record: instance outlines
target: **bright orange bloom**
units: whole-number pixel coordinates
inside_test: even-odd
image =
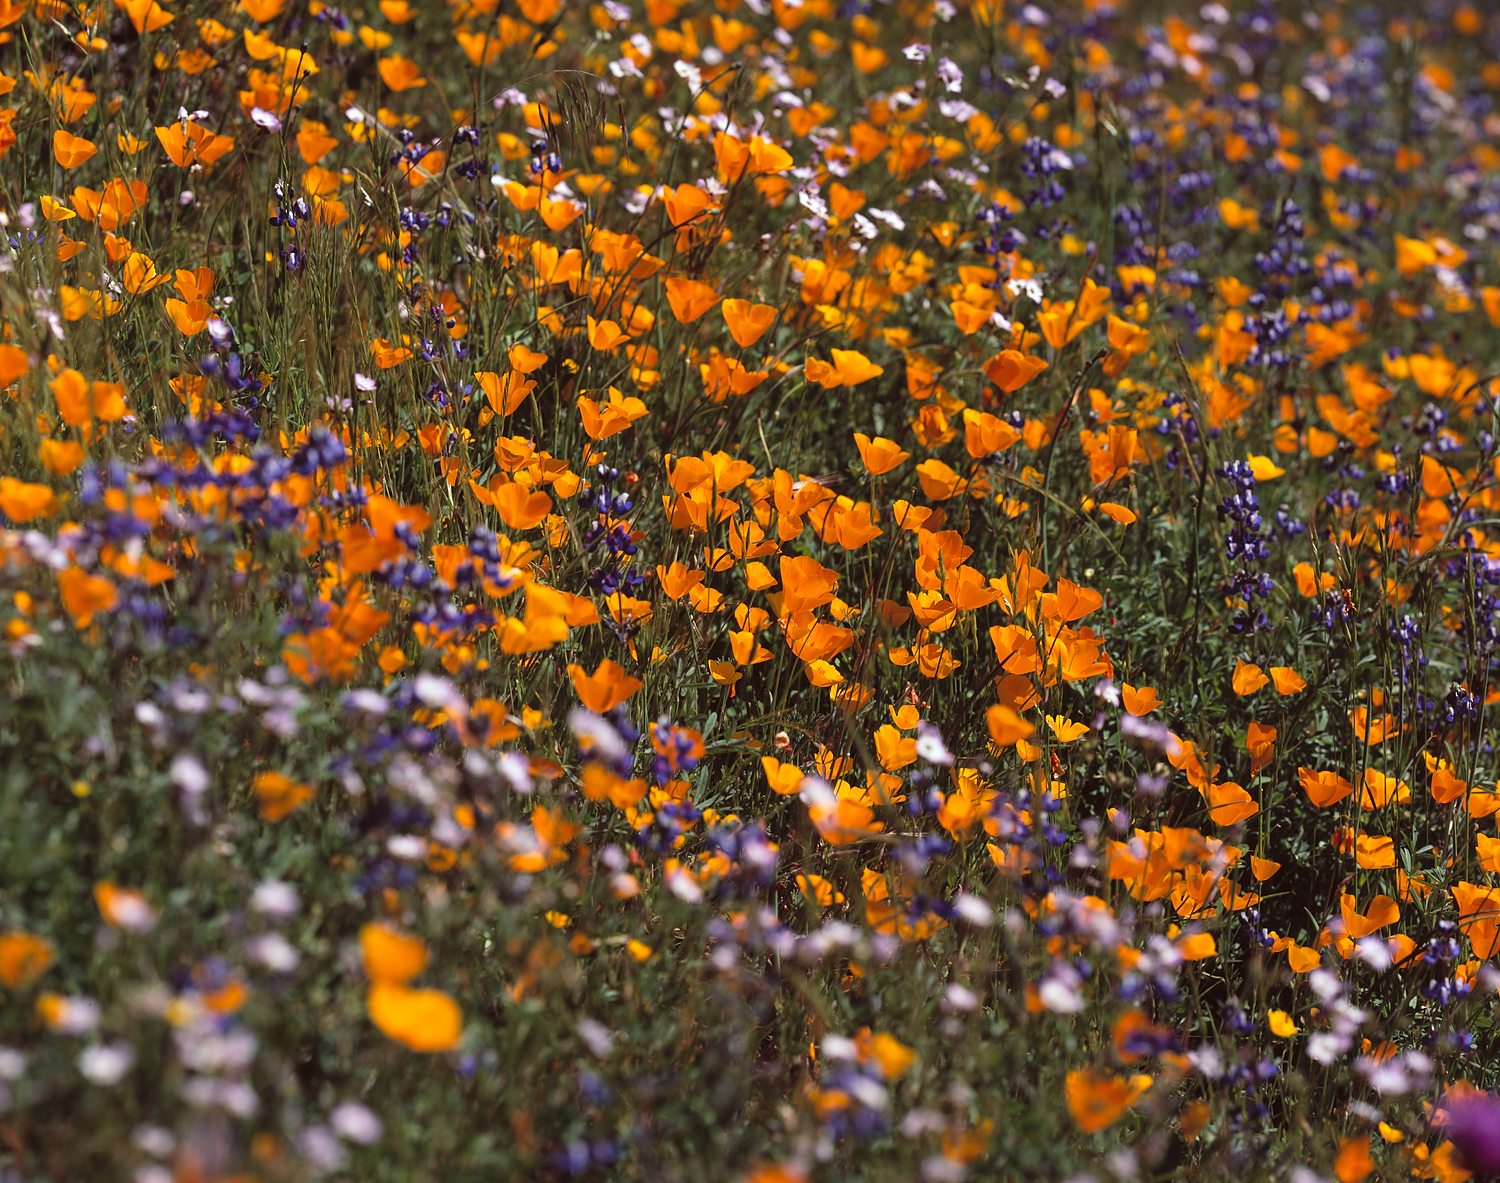
[[[884,373],[884,368],[875,364],[858,351],[833,349],[831,353],[833,360],[832,365],[810,357],[804,365],[808,382],[815,382],[827,389],[845,386],[855,386]]]
[[[1292,669],[1288,667],[1272,667],[1270,673],[1278,694],[1285,696],[1297,693],[1306,687],[1306,681]]]
[[[552,509],[552,499],[545,493],[519,482],[509,482],[491,490],[493,506],[497,514],[506,525],[516,530],[531,529],[543,522]]]
[[[371,986],[367,999],[367,1007],[371,1020],[382,1033],[412,1050],[420,1052],[438,1052],[450,1050],[458,1044],[462,1036],[462,1013],[456,1002],[444,992],[430,989],[413,990],[401,985],[378,982]]]
[[[0,935],[0,983],[13,990],[28,985],[42,975],[51,964],[54,958],[53,946],[44,938],[22,931],[11,931]]]
[[[361,928],[359,938],[366,971],[373,981],[398,984],[404,984],[421,973],[426,966],[428,958],[425,944],[418,938],[405,935],[386,925],[370,923]]]
[[[507,416],[515,412],[536,387],[535,381],[525,379],[521,371],[513,370],[503,375],[487,371],[477,371],[475,375],[494,413],[500,416]]]
[[[80,427],[97,418],[105,422],[117,422],[125,416],[127,410],[123,396],[123,388],[118,384],[100,382],[88,383],[77,370],[65,369],[53,379],[52,388],[60,416],[69,426]]]
[[[873,475],[882,475],[891,471],[910,458],[910,453],[903,450],[895,442],[882,437],[877,437],[873,440],[862,433],[855,433],[854,438],[862,460],[867,470]]]
[[[581,395],[578,400],[579,411],[586,434],[593,440],[601,440],[622,432],[648,413],[644,402],[639,398],[623,396],[616,388],[610,386],[607,400],[601,402]]]
[[[801,768],[794,764],[780,762],[775,757],[763,757],[761,762],[772,790],[779,795],[793,795],[797,793],[805,776]]]
[[[721,313],[734,341],[743,348],[751,347],[767,332],[777,317],[777,309],[772,305],[754,304],[742,299],[725,299],[721,307]]]
[[[691,184],[679,184],[675,189],[663,188],[661,198],[667,208],[669,218],[675,227],[681,227],[702,217],[712,208],[719,208],[713,198],[701,189]]]
[[[698,319],[720,300],[718,293],[708,284],[682,277],[673,277],[664,281],[673,316],[681,323],[689,323]]]
[[[1259,666],[1237,659],[1231,682],[1233,691],[1238,695],[1245,696],[1252,695],[1269,683],[1270,679]]]
[[[1339,1150],[1335,1160],[1335,1174],[1340,1183],[1361,1183],[1374,1171],[1375,1165],[1370,1149],[1370,1136],[1366,1134],[1340,1138]],[[1324,172],[1329,171],[1325,163]]]
[[[167,12],[157,0],[125,0],[123,6],[131,22],[138,34],[149,33],[161,28],[175,19],[175,14]]]
[[[84,163],[98,153],[97,146],[87,138],[75,136],[62,129],[57,129],[53,136],[54,155],[59,165],[65,169],[72,169]]]
[[[1035,731],[1035,726],[1021,716],[1016,711],[1002,703],[991,706],[987,711],[986,722],[992,740],[996,746],[1002,749],[1014,746],[1018,741],[1028,739]]]
[[[167,126],[155,128],[155,134],[171,161],[180,168],[187,168],[196,164],[211,165],[235,148],[233,137],[216,134],[191,120],[183,120]]]
[[[395,54],[379,60],[378,67],[381,78],[390,89],[398,92],[425,86],[428,81],[420,75],[420,69],[415,62],[399,54]]]
[[[135,295],[144,294],[159,286],[172,281],[172,275],[158,272],[153,260],[141,252],[133,252],[127,259],[122,270],[121,281],[126,290]]]
[[[627,700],[644,686],[642,682],[626,673],[624,669],[612,660],[607,658],[602,660],[593,674],[587,674],[580,665],[571,664],[566,668],[580,699],[587,708],[597,714],[605,714]]]
[[[1078,1128],[1086,1133],[1096,1133],[1114,1124],[1151,1085],[1151,1078],[1144,1075],[1125,1077],[1090,1068],[1070,1071],[1066,1079],[1066,1099],[1069,1112]]]
[[[13,523],[20,524],[41,517],[51,516],[57,508],[57,496],[48,485],[24,482],[9,476],[0,477],[0,509]]]
[[[74,618],[76,626],[81,629],[87,628],[97,613],[110,611],[118,601],[118,592],[113,583],[102,577],[90,575],[81,568],[74,565],[59,573],[57,579],[64,607]]]
[[[1011,393],[1019,389],[1047,367],[1048,363],[1042,359],[1027,355],[1013,349],[1007,349],[984,363],[983,371],[1002,392]]]
[[[1358,912],[1355,896],[1346,893],[1341,896],[1340,913],[1344,928],[1344,935],[1356,940],[1400,920],[1400,909],[1395,900],[1383,895],[1375,896],[1363,914]]]
[[[809,556],[784,556],[780,559],[780,576],[783,589],[782,611],[785,615],[806,611],[831,602],[839,581],[838,574],[824,567]]]
[[[41,441],[38,447],[38,458],[51,476],[66,476],[75,471],[82,463],[86,455],[83,446],[75,441],[64,441],[50,439]]]
[[[1300,785],[1316,807],[1323,808],[1336,804],[1354,791],[1353,784],[1332,771],[1316,771],[1306,768],[1299,767],[1298,772]]]
[[[314,790],[308,785],[297,782],[277,771],[263,771],[255,776],[251,786],[258,800],[262,819],[271,822],[278,822],[302,807],[314,796]]]
[[[1460,881],[1451,889],[1460,914],[1459,926],[1464,935],[1469,938],[1474,956],[1483,959],[1491,958],[1500,942],[1500,888],[1480,886]]]

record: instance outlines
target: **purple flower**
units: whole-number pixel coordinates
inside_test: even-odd
[[[1444,1132],[1461,1154],[1468,1169],[1482,1177],[1500,1174],[1500,1100],[1487,1092],[1467,1092],[1446,1097],[1440,1107],[1445,1119]]]

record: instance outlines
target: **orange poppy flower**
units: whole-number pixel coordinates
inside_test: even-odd
[[[1500,888],[1480,886],[1460,881],[1451,889],[1460,914],[1459,928],[1469,938],[1474,956],[1483,959],[1491,958],[1500,942]]]
[[[499,416],[507,416],[515,412],[536,387],[536,381],[524,379],[521,372],[512,370],[503,375],[487,371],[478,371],[475,375],[494,413]]]
[[[673,277],[664,281],[673,316],[681,323],[689,323],[698,319],[720,300],[718,293],[708,284],[682,277]]]
[[[298,810],[314,797],[314,790],[308,785],[297,782],[277,771],[264,771],[256,775],[252,783],[252,788],[258,799],[262,819],[277,823]]]
[[[1071,1070],[1067,1075],[1065,1090],[1068,1109],[1075,1124],[1085,1133],[1097,1133],[1115,1123],[1151,1086],[1151,1078],[1143,1074],[1131,1077],[1105,1073],[1096,1069]]]
[[[450,996],[436,989],[413,990],[401,985],[378,982],[371,986],[367,999],[367,1007],[371,1020],[382,1033],[414,1051],[431,1053],[450,1050],[458,1044],[462,1036],[462,1011]]]
[[[420,75],[420,69],[414,61],[399,54],[395,54],[379,60],[378,67],[379,73],[386,86],[397,92],[425,86],[428,81]]]
[[[1136,688],[1127,683],[1122,686],[1122,703],[1129,714],[1137,716],[1147,716],[1161,704],[1157,691],[1150,687]]]
[[[501,520],[512,529],[521,530],[531,529],[543,522],[552,509],[552,500],[546,493],[536,490],[532,486],[515,481],[491,489],[492,504]]]
[[[11,931],[0,935],[0,983],[13,990],[29,984],[41,976],[52,963],[54,956],[53,946],[44,938],[22,931]]]
[[[1300,785],[1314,805],[1320,808],[1325,808],[1339,802],[1354,791],[1354,785],[1333,771],[1316,771],[1300,766],[1298,772]]]
[[[592,674],[588,674],[578,664],[569,664],[567,671],[580,699],[589,710],[602,715],[624,702],[642,688],[643,683],[629,674],[611,659],[604,658]]]
[[[403,934],[386,925],[370,923],[362,926],[359,935],[361,950],[367,974],[373,981],[397,984],[404,984],[421,973],[426,966],[428,958],[425,944],[418,938]]]
[[[984,363],[983,369],[985,374],[1002,392],[1011,393],[1019,389],[1042,371],[1048,368],[1048,363],[1042,359],[1024,354],[1017,350],[1007,349]]]
[[[1400,920],[1400,908],[1396,901],[1385,895],[1378,895],[1373,898],[1364,913],[1358,912],[1355,896],[1346,893],[1341,896],[1340,915],[1344,928],[1344,935],[1350,939],[1357,940]]]
[[[666,206],[669,218],[674,227],[681,227],[693,222],[704,215],[711,209],[718,209],[717,203],[711,196],[695,185],[684,183],[673,189],[664,187],[661,192],[661,199]]]
[[[1270,682],[1269,678],[1258,665],[1237,659],[1231,683],[1234,693],[1241,696],[1253,695]]]
[[[65,476],[70,474],[81,465],[86,455],[83,446],[75,441],[66,441],[47,439],[38,444],[38,458],[51,476]]]
[[[1272,667],[1270,673],[1278,695],[1286,696],[1300,692],[1308,683],[1289,667]]]
[[[122,270],[121,281],[126,290],[135,295],[144,294],[159,286],[172,281],[172,275],[158,272],[153,260],[141,252],[134,252],[128,257]]]
[[[550,358],[547,354],[533,351],[521,343],[517,343],[508,350],[507,357],[513,369],[523,374],[529,375],[547,362]]]
[[[587,333],[590,346],[597,350],[611,352],[628,340],[628,336],[612,318],[597,322],[593,316],[587,316]]]
[[[167,126],[154,128],[155,134],[172,162],[179,167],[186,168],[200,164],[206,166],[214,163],[234,148],[235,142],[232,137],[216,134],[191,120],[182,120]]]
[[[639,398],[623,396],[615,387],[610,387],[607,400],[598,401],[584,396],[579,396],[578,405],[580,414],[586,434],[593,440],[601,440],[622,432],[648,413],[644,402]]]
[[[753,304],[747,300],[730,298],[722,301],[721,314],[734,340],[743,348],[748,348],[756,343],[769,329],[777,317],[777,310],[773,305]]]
[[[83,629],[87,628],[97,613],[111,610],[118,601],[118,592],[113,583],[103,577],[90,575],[81,568],[74,565],[59,573],[57,579],[64,607],[74,618],[76,627]]]
[[[862,460],[867,470],[873,475],[882,475],[891,471],[909,459],[911,454],[903,450],[894,441],[881,437],[870,438],[862,433],[855,433],[854,438]]]
[[[59,165],[65,169],[73,169],[84,163],[98,153],[97,146],[87,138],[75,136],[63,129],[57,129],[53,136],[54,155]]]
[[[831,353],[834,361],[831,365],[815,358],[806,359],[805,368],[807,381],[817,383],[826,389],[857,385],[884,373],[883,367],[875,364],[859,351],[833,349]]]
[[[166,11],[157,0],[125,0],[123,6],[131,22],[138,34],[149,33],[161,28],[175,19],[175,15]]]
[[[21,524],[38,518],[52,516],[58,505],[56,494],[47,485],[23,482],[13,477],[4,476],[0,478],[0,509],[14,523]]]

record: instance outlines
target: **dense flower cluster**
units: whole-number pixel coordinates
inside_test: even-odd
[[[1500,701],[1500,184],[1500,16],[1469,0],[1201,3],[762,0],[390,0],[341,10],[322,0],[0,0],[0,393],[0,1178],[220,1181],[336,1178],[837,1179],[1464,1179],[1500,1171],[1495,1009],[1500,1000],[1500,768],[1487,709]]]

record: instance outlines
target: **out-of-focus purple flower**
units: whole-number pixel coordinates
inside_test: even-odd
[[[1137,740],[1141,746],[1151,750],[1157,750],[1171,756],[1175,756],[1181,751],[1181,745],[1176,736],[1163,724],[1144,718],[1128,714],[1120,717],[1120,730],[1124,736]]]
[[[1442,1116],[1443,1132],[1463,1156],[1465,1166],[1479,1177],[1500,1175],[1500,1100],[1488,1093],[1466,1091],[1462,1093],[1450,1093],[1441,1103],[1438,1111]]]

